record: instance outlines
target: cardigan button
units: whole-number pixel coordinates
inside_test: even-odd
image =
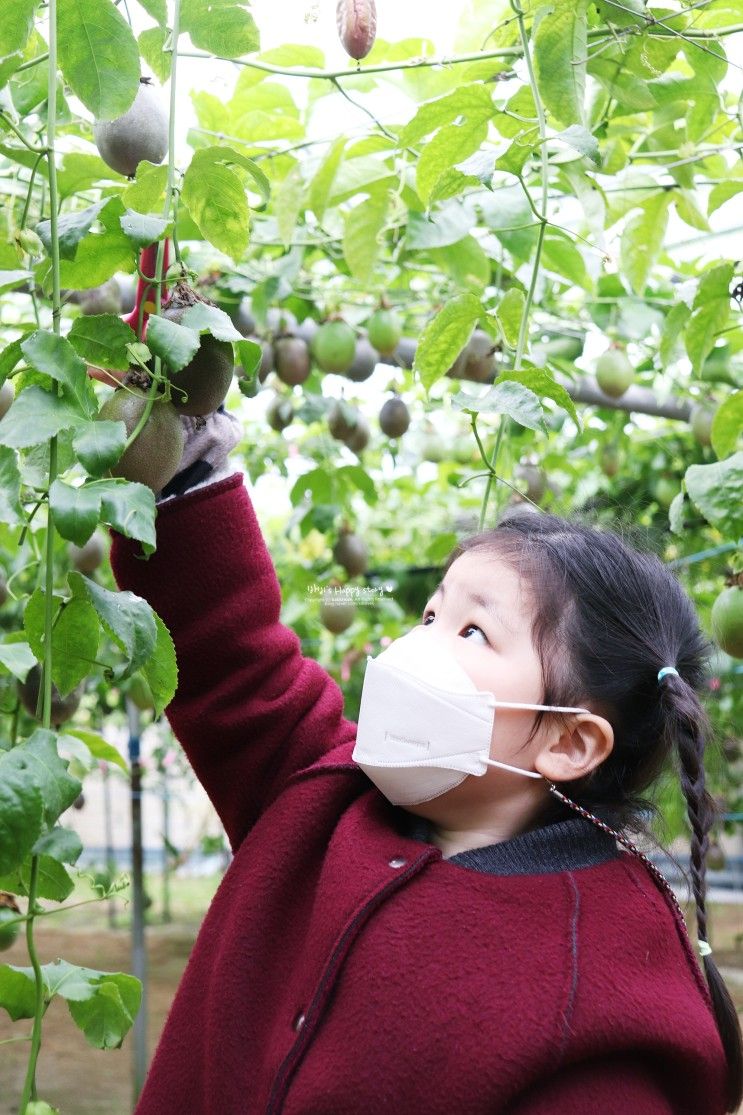
[[[295,1020],[293,1024],[293,1028],[297,1031],[301,1030],[305,1022],[305,1013],[299,1013]]]
[[[403,867],[408,862],[406,858],[396,857],[389,861],[389,866],[396,869]]]

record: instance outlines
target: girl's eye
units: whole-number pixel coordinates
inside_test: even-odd
[[[487,637],[479,626],[473,624],[469,624],[462,630],[465,632],[472,630],[479,632],[482,636],[485,643],[489,643]],[[426,620],[435,618],[434,614],[431,610],[423,614],[421,623],[425,626],[429,625]]]

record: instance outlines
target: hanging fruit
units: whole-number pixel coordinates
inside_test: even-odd
[[[339,37],[344,48],[349,56],[356,60],[361,60],[369,54],[375,41],[376,29],[376,6],[374,0],[339,0],[336,11],[336,19]]]
[[[148,78],[141,78],[139,87],[133,103],[126,113],[111,121],[96,121],[93,126],[94,139],[100,155],[105,163],[120,174],[133,177],[140,162],[145,161],[160,165],[168,151],[168,116],[161,106],[160,101]]]

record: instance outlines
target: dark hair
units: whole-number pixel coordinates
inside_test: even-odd
[[[550,514],[511,508],[496,526],[461,540],[447,559],[445,570],[465,552],[476,550],[508,563],[527,583],[534,604],[533,643],[541,661],[544,691],[540,704],[588,707],[612,723],[615,744],[608,757],[585,777],[555,787],[543,823],[561,818],[573,807],[606,830],[607,826],[591,814],[594,809],[620,829],[633,830],[653,839],[642,817],[658,815],[657,805],[641,796],[676,759],[691,829],[690,866],[699,940],[707,941],[705,877],[709,830],[716,817],[715,801],[705,788],[704,749],[712,727],[697,694],[707,675],[707,660],[713,647],[700,628],[694,606],[677,579],[657,556],[629,545],[614,531]],[[719,1032],[728,1062],[728,1111],[736,1111],[743,1097],[743,1050],[738,1014],[711,955],[702,958]],[[644,861],[672,899],[683,922],[683,914],[668,883],[654,865],[620,831],[613,834]],[[544,717],[562,715],[538,712],[528,742],[534,737]],[[674,665],[679,674],[666,674],[659,683],[658,670]]]

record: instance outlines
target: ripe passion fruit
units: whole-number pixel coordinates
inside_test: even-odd
[[[204,416],[213,412],[222,403],[228,392],[234,370],[232,345],[207,333],[201,335],[199,347],[191,361],[176,373],[166,368],[166,373],[172,386],[171,401],[177,412],[189,416]],[[202,297],[182,283],[175,288],[172,298],[160,316],[179,325],[186,311],[199,302],[215,305]]]
[[[137,438],[125,451],[117,463],[111,470],[112,474],[130,481],[144,484],[157,493],[171,480],[178,470],[183,452],[185,438],[179,413],[170,402],[156,398],[148,420]],[[97,420],[124,421],[127,437],[132,433],[142,415],[147,402],[147,393],[140,388],[122,387],[105,401],[97,416]]]
[[[115,171],[126,176],[133,176],[140,161],[144,160],[159,165],[168,151],[168,117],[161,105],[156,92],[147,78],[142,78],[134,101],[126,113],[111,121],[96,121],[93,126],[94,139],[100,155],[104,162]]]

